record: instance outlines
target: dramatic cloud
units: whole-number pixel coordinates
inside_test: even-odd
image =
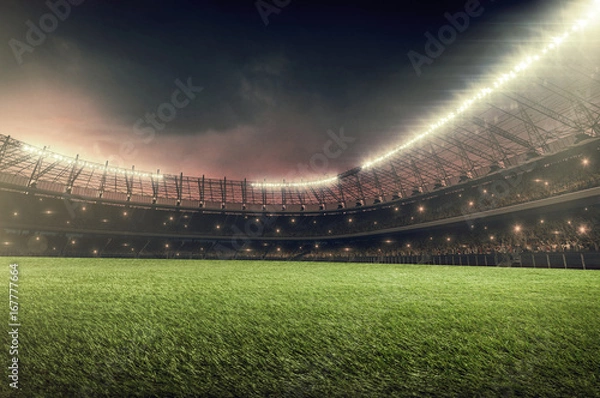
[[[0,52],[0,128],[3,133],[32,144],[66,154],[123,167],[195,175],[250,179],[306,178],[342,172],[418,130],[461,89],[467,88],[487,67],[519,44],[518,37],[533,33],[525,15],[537,15],[542,3],[538,1],[480,1],[481,12],[431,64],[425,64],[418,75],[408,55],[409,51],[424,52],[427,32],[436,32],[449,21],[445,15],[464,11],[468,1],[433,2],[407,5],[351,1],[343,4],[292,2],[264,24],[252,1],[198,2],[179,0],[171,2],[145,1],[116,2],[89,0],[65,7],[67,0],[24,2],[8,0],[0,8],[5,22],[0,29],[0,38],[5,44]],[[342,131],[354,140],[323,167],[306,167],[323,152],[332,132]],[[190,97],[181,86],[187,84],[197,88]],[[35,28],[48,31],[34,43]],[[58,15],[56,26],[50,26],[52,19],[44,15]],[[58,6],[62,14],[51,13]],[[15,46],[16,41],[30,48]]]

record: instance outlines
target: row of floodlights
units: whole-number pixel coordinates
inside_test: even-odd
[[[491,87],[485,87],[477,91],[475,95],[461,104],[456,109],[429,126],[427,130],[409,141],[383,155],[365,163],[362,167],[363,169],[371,167],[383,161],[412,146],[419,141],[433,133],[467,111],[476,103],[489,96],[503,86],[517,78],[522,72],[528,69],[542,59],[545,55],[558,48],[574,33],[582,30],[592,22],[593,22],[598,13],[598,8],[600,8],[600,0],[595,0],[591,12],[586,13],[586,18],[577,20],[571,27],[571,28],[559,36],[553,37],[550,43],[543,48],[539,53],[528,56],[517,64],[508,72],[501,75],[495,79]]]
[[[311,181],[301,182],[292,182],[272,183],[265,182],[255,183],[252,184],[253,187],[266,188],[292,188],[303,187],[320,186],[330,184],[335,182],[339,179],[336,175],[335,177],[326,178],[324,179]]]
[[[119,168],[113,168],[106,165],[78,160],[53,153],[26,145],[24,145],[20,148],[25,152],[41,156],[46,155],[50,158],[70,165],[76,165],[90,169],[101,170],[114,173],[145,178],[152,178],[159,179],[163,178],[163,175],[156,173],[137,172],[137,171]]]

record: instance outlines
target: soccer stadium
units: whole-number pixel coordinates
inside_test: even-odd
[[[0,391],[1,396],[135,396],[144,397],[363,396],[600,397],[600,332],[600,256],[600,55],[596,22],[599,9],[597,0],[549,39],[495,74],[475,89],[462,94],[451,109],[407,139],[337,175],[301,181],[242,179],[122,168],[72,153],[60,153],[15,134],[0,134],[0,254],[18,286],[14,294],[6,273],[5,293],[12,298],[5,316],[18,325],[19,335],[5,338],[7,372]]]

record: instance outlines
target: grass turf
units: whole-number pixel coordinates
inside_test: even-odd
[[[6,375],[0,387],[0,396],[48,397],[93,396],[227,397],[278,396],[362,396],[369,397],[410,396],[600,397],[600,272],[560,270],[353,264],[231,261],[188,261],[87,259],[5,258],[3,290],[8,293],[9,265],[12,259],[19,264],[19,364],[19,392],[14,395]],[[3,305],[3,319],[8,319],[8,305]],[[6,348],[3,363],[9,365],[9,354]],[[9,346],[8,334],[4,332],[4,348]]]

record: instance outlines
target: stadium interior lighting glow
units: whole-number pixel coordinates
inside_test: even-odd
[[[138,172],[130,169],[114,168],[108,168],[104,165],[67,157],[59,154],[50,152],[44,148],[44,150],[38,149],[28,145],[24,145],[20,148],[25,152],[41,156],[45,155],[57,161],[68,165],[72,165],[74,164],[90,170],[105,170],[117,174],[146,178],[151,178],[162,179],[163,175],[156,173]]]
[[[403,144],[378,157],[366,162],[362,165],[362,169],[367,169],[386,160],[402,151],[411,147],[470,109],[473,105],[487,97],[502,86],[515,79],[524,71],[540,61],[545,55],[552,51],[557,49],[569,38],[571,34],[582,30],[594,22],[600,8],[600,0],[594,0],[591,5],[591,8],[587,9],[583,18],[578,19],[561,35],[552,37],[546,41],[550,42],[538,52],[540,53],[534,53],[526,57],[519,62],[509,71],[500,75],[494,79],[491,87],[485,87],[475,91],[469,99],[465,100],[452,111],[430,124],[429,128]]]
[[[284,181],[280,183],[261,182],[257,183],[252,183],[252,186],[258,188],[296,188],[311,187],[327,185],[331,184],[338,181],[338,177],[336,175],[335,177],[325,178],[325,179],[309,181],[301,182],[286,182]]]

